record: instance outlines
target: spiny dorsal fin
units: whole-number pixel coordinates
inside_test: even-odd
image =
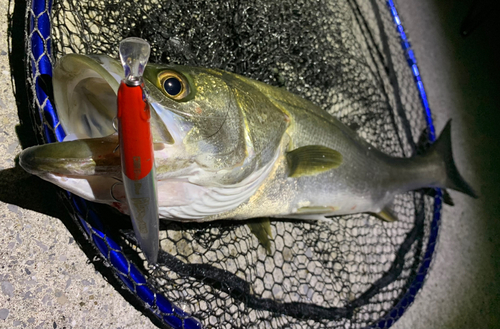
[[[289,170],[289,177],[313,176],[338,167],[341,165],[343,159],[342,154],[337,151],[327,147],[319,145],[312,145],[308,146],[304,146],[287,153],[287,158]]]
[[[252,234],[256,236],[259,242],[266,250],[269,255],[271,254],[271,247],[270,238],[273,238],[270,224],[270,220],[267,218],[262,218],[261,220],[248,222],[247,225],[250,229]]]
[[[387,207],[384,207],[381,211],[377,213],[373,213],[373,215],[382,220],[389,222],[393,222],[398,220],[397,216]]]

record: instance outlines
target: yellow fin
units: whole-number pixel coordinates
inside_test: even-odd
[[[259,220],[255,221],[248,222],[247,225],[250,229],[252,233],[256,236],[259,242],[266,250],[269,255],[271,254],[271,247],[270,238],[273,238],[270,224],[270,220],[268,218],[264,218]]]
[[[286,157],[288,162],[289,172],[289,177],[313,176],[340,166],[343,160],[342,154],[337,151],[327,147],[319,145],[311,145],[298,148],[292,151],[287,153]]]
[[[385,207],[378,213],[373,213],[373,215],[382,220],[389,222],[393,222],[398,220],[397,216],[387,207]]]

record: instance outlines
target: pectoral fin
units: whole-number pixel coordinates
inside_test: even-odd
[[[311,145],[298,148],[290,152],[288,152],[286,156],[289,170],[289,177],[313,176],[338,167],[342,164],[343,159],[342,154],[337,151],[327,147],[319,145]]]
[[[253,221],[248,223],[247,224],[251,231],[257,238],[259,242],[266,250],[267,254],[271,254],[271,247],[270,238],[273,238],[269,218],[264,218],[257,221]]]

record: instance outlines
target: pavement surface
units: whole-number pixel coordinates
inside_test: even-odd
[[[438,132],[442,129],[449,118],[453,119],[452,133],[455,158],[462,173],[478,191],[481,197],[477,201],[451,191],[456,207],[444,207],[439,243],[434,262],[426,283],[411,307],[394,328],[492,328],[500,326],[500,258],[498,254],[500,243],[499,201],[500,133],[498,126],[500,98],[500,67],[498,60],[500,54],[493,45],[499,42],[499,24],[493,15],[468,37],[464,39],[459,34],[460,23],[467,13],[471,1],[433,0],[398,0],[397,5],[417,56]],[[24,173],[15,162],[16,155],[21,152],[18,107],[13,95],[7,45],[7,16],[9,1],[0,0],[0,121],[0,328],[155,328],[151,321],[129,304],[95,269],[60,219],[65,213],[64,207],[53,200],[50,184]],[[488,5],[488,0],[479,2]]]

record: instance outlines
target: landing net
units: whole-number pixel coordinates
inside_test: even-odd
[[[156,0],[134,1],[66,1],[35,0],[27,5],[26,52],[35,132],[42,142],[60,141],[65,135],[51,100],[50,77],[56,59],[67,53],[92,54],[101,53],[117,57],[118,42],[133,35],[146,39],[152,46],[151,61],[218,68],[247,76],[288,90],[314,102],[338,118],[379,149],[394,156],[407,157],[417,154],[417,140],[424,131],[424,140],[433,141],[435,137],[429,110],[413,54],[392,1],[375,0],[261,1],[170,1]],[[403,314],[422,285],[431,260],[438,231],[441,199],[438,191],[435,199],[420,192],[409,192],[396,197],[393,208],[400,221],[388,224],[366,214],[335,217],[329,222],[305,222],[285,219],[271,222],[273,236],[270,256],[252,234],[245,222],[227,221],[204,224],[162,223],[159,268],[149,269],[135,240],[127,217],[114,213],[67,193],[62,197],[72,206],[74,218],[105,264],[111,268],[110,273],[124,285],[143,306],[142,310],[160,326],[180,328],[342,328],[389,327]]]

